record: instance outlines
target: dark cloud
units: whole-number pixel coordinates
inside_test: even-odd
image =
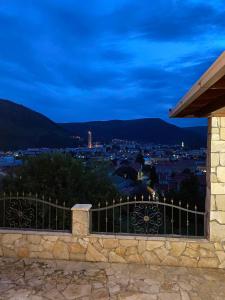
[[[20,0],[2,0],[0,4],[0,42],[0,65],[1,79],[0,83],[1,97],[17,101],[46,114],[56,121],[61,121],[105,119],[122,119],[153,116],[166,118],[168,111],[208,67],[221,51],[225,44],[225,20],[224,16],[225,8],[221,5],[222,1],[180,0],[137,1],[133,0],[89,0],[83,1],[63,0],[36,0],[32,1]]]
[[[108,48],[109,49],[104,49],[104,50],[101,54],[103,60],[106,60],[117,63],[131,62],[132,60],[132,55],[131,53],[127,53],[116,49],[112,49]]]
[[[220,32],[224,33],[225,18],[224,18],[225,8],[217,7],[217,1],[184,1],[180,0],[176,1],[172,0],[160,0],[156,2],[142,1],[128,1],[128,3],[121,8],[112,13],[111,17],[106,23],[110,29],[120,35],[130,34],[131,37],[136,38],[143,38],[157,40],[164,40],[168,41],[175,40],[188,40],[207,35],[207,34],[220,31]]]
[[[122,72],[120,72],[116,70],[108,69],[108,70],[103,68],[97,69],[92,70],[87,67],[86,69],[82,70],[74,69],[74,85],[79,88],[83,89],[104,88],[119,88],[123,86],[123,81]]]

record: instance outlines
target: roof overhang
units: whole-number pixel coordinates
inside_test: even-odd
[[[170,117],[184,118],[185,117],[194,117],[198,118],[203,117],[208,117],[214,115],[220,116],[221,115],[225,116],[225,50],[220,56],[213,64],[193,86],[177,105],[175,108],[170,111]]]

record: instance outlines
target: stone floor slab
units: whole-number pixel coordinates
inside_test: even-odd
[[[125,299],[130,300],[187,300],[220,300],[225,299],[225,270],[206,269],[196,268],[187,268],[138,265],[134,264],[96,263],[40,260],[24,259],[0,258],[0,300],[56,300],[60,299],[71,300],[75,299],[82,300],[93,300],[91,299],[104,300],[108,299],[113,300]]]

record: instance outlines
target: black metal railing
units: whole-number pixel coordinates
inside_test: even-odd
[[[38,230],[61,231],[71,231],[71,222],[72,224],[71,215],[71,208],[65,206],[65,202],[61,205],[59,205],[57,200],[53,201],[51,198],[45,199],[45,196],[39,197],[38,194],[33,195],[31,194],[25,195],[26,194],[19,195],[19,193],[14,194],[10,193],[9,194],[3,193],[5,194],[0,195],[0,228],[5,229],[21,229]]]
[[[166,198],[160,199],[154,195],[150,195],[147,199],[142,196],[140,199],[127,197],[126,199],[120,198],[118,201],[114,200],[110,203],[106,202],[103,206],[100,202],[97,207],[91,208],[90,229],[92,233],[113,234],[144,234],[161,236],[159,235],[180,236],[184,236],[201,237],[205,236],[205,227],[206,213],[203,211],[198,211],[196,204],[192,207],[188,204],[182,207],[182,202],[175,203],[173,200],[166,200]]]

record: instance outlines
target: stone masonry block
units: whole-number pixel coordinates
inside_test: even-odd
[[[219,182],[225,183],[225,167],[217,167],[217,177]]]
[[[225,117],[221,117],[220,120],[220,125],[223,129],[225,126]]]
[[[221,166],[225,166],[225,153],[220,153],[220,164]]]
[[[218,166],[220,161],[220,157],[219,153],[212,153],[211,156],[211,167],[217,167]]]
[[[217,210],[225,211],[225,195],[216,195],[215,198],[216,196],[215,203],[216,201],[216,206]]]
[[[211,193],[214,195],[222,195],[224,194],[225,196],[225,183],[211,183]]]
[[[220,138],[221,140],[225,140],[225,128],[221,128],[220,131]]]
[[[221,141],[221,140],[219,141],[211,141],[211,152],[213,153],[217,152],[218,153],[225,153],[225,141]]]

